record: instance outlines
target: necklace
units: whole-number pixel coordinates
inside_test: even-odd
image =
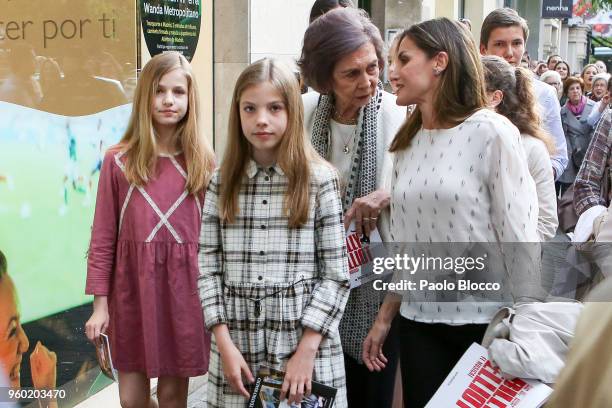
[[[350,150],[349,149],[348,144],[344,144],[343,149],[344,154],[349,154]]]
[[[358,122],[359,116],[357,118],[353,118],[347,119],[342,116],[338,113],[334,107],[332,116],[334,120],[340,124],[345,125],[351,125],[355,126]],[[346,138],[342,133],[341,135],[343,143],[343,153],[348,155],[351,150],[348,145],[352,139],[354,142],[355,134],[357,132],[353,132],[353,134],[349,134]],[[356,127],[355,131],[357,130],[357,125]]]
[[[357,117],[345,117],[341,115],[340,114],[336,109],[334,106],[332,116],[334,120],[342,124],[349,125],[353,125],[357,124],[359,111],[357,111]]]
[[[340,131],[340,136],[342,140],[343,146],[343,150],[342,148],[343,153],[347,155],[351,152],[352,148],[350,146],[352,140],[353,144],[352,142],[353,148],[355,143],[354,143],[356,135],[357,126],[352,125],[355,126],[355,131],[351,131],[350,133],[346,135],[344,134],[345,132]]]

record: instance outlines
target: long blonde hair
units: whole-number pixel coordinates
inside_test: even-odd
[[[435,93],[433,104],[433,110],[436,114],[437,121],[448,125],[455,126],[462,122],[478,110],[486,107],[486,96],[484,86],[482,67],[478,51],[469,31],[464,24],[452,21],[446,18],[431,19],[412,26],[399,35],[399,44],[406,38],[410,38],[420,50],[424,52],[428,58],[433,58],[440,52],[446,52],[448,56],[448,66],[441,74],[438,88]],[[390,152],[400,151],[409,147],[412,139],[422,126],[422,116],[418,104],[415,110],[399,130],[389,149]]]
[[[120,142],[119,147],[126,155],[126,177],[129,182],[138,185],[143,185],[154,176],[159,150],[152,119],[152,102],[161,78],[169,72],[175,69],[180,69],[184,74],[188,83],[188,109],[183,119],[178,123],[175,136],[177,144],[184,153],[187,170],[186,190],[190,193],[194,194],[206,188],[214,167],[214,154],[209,144],[199,129],[199,100],[196,81],[188,61],[179,52],[166,52],[153,57],[143,68],[135,91],[132,111],[127,129]]]
[[[525,68],[513,66],[503,59],[496,56],[483,56],[482,60],[484,68],[486,88],[489,93],[499,90],[503,93],[503,100],[496,108],[496,112],[506,117],[518,128],[521,133],[527,134],[541,140],[546,146],[549,154],[554,154],[555,148],[551,136],[543,129],[532,81],[533,74]]]
[[[284,213],[289,216],[289,227],[296,228],[301,226],[308,220],[311,173],[310,163],[322,161],[311,145],[305,134],[303,106],[299,86],[296,77],[289,67],[277,60],[265,58],[250,65],[243,71],[237,80],[233,94],[229,117],[227,145],[220,170],[221,179],[219,205],[221,219],[229,223],[233,223],[239,210],[238,197],[245,175],[246,166],[251,156],[251,146],[242,131],[239,105],[242,94],[248,88],[264,82],[271,83],[282,97],[287,111],[287,127],[278,147],[278,163],[288,179],[288,188],[285,194],[283,209]]]

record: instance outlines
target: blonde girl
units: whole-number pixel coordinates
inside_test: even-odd
[[[115,365],[119,372],[119,393],[122,407],[143,407],[156,405],[150,398],[149,378],[158,377],[157,399],[161,407],[186,406],[188,377],[202,375],[207,371],[210,338],[205,330],[196,289],[198,240],[201,222],[201,203],[214,166],[213,153],[199,130],[198,95],[195,79],[187,60],[178,53],[172,52],[155,56],[144,67],[137,85],[132,113],[127,130],[120,143],[106,151],[100,175],[88,262],[86,293],[94,295],[94,311],[86,326],[87,337],[92,341],[98,341],[100,333],[108,332]]]
[[[593,78],[598,72],[596,65],[592,64],[587,64],[583,69],[580,76],[584,82],[585,88],[584,93],[589,95],[592,90]]]
[[[530,173],[536,184],[539,208],[538,219],[538,234],[541,241],[546,241],[554,237],[558,226],[556,199],[553,170],[550,164],[550,154],[554,154],[554,145],[550,136],[542,127],[536,104],[536,99],[532,82],[532,73],[526,69],[512,66],[502,58],[494,56],[483,56],[482,60],[484,69],[488,105],[498,113],[509,119],[520,131]]]
[[[307,141],[303,126],[303,109],[297,80],[289,68],[275,60],[263,59],[247,67],[237,80],[231,105],[226,152],[220,169],[214,173],[206,195],[202,219],[199,290],[206,323],[213,334],[208,385],[208,407],[244,407],[249,396],[248,383],[252,383],[259,369],[265,366],[286,371],[280,398],[298,403],[310,392],[312,379],[337,388],[336,407],[346,407],[345,376],[338,326],[349,294],[348,273],[337,172],[319,158]]]

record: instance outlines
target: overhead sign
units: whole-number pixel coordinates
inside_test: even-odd
[[[572,17],[572,6],[573,8],[572,0],[543,0],[542,5],[542,18],[559,18],[559,19]]]
[[[143,31],[147,47],[152,57],[165,51],[180,51],[190,62],[195,52],[199,36],[201,21],[201,0],[140,0],[140,11]]]

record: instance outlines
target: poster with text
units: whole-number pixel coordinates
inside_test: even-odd
[[[93,344],[88,344],[82,328],[91,311],[91,297],[85,295],[86,258],[101,162],[105,150],[119,140],[126,128],[137,77],[136,2],[120,0],[0,0],[0,169],[0,383],[8,382],[13,387],[59,388],[66,391],[64,398],[58,400],[59,406],[72,406],[109,382],[99,377]]]
[[[190,62],[194,56],[198,42],[202,17],[202,6],[199,0],[139,0],[140,6],[140,15],[144,37],[149,53],[153,56],[166,51],[180,51]]]

